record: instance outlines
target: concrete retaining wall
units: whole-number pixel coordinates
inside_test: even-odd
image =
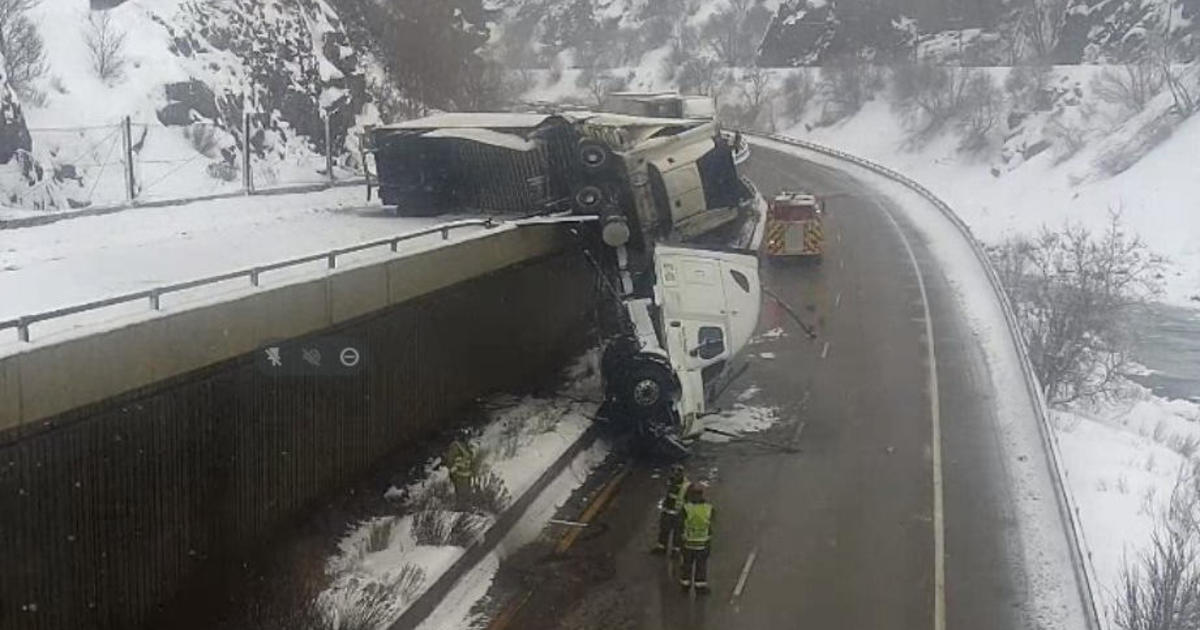
[[[586,345],[598,297],[591,269],[558,226],[542,226],[503,231],[435,250],[164,317],[100,335],[36,349],[0,362],[0,386],[7,429],[0,437],[0,629],[137,628],[199,575],[237,560],[306,507],[363,474],[383,456],[440,428],[480,395],[519,387],[552,371]],[[358,376],[267,376],[255,364],[253,351],[269,339],[331,333],[366,349],[363,370]]]

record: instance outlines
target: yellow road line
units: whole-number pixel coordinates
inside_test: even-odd
[[[578,523],[586,525],[591,523],[611,500],[620,484],[632,470],[631,464],[625,463],[622,468],[602,489],[585,509],[581,516],[577,519]],[[528,589],[512,600],[487,626],[487,630],[507,630],[515,620],[517,615],[532,597],[534,593],[533,589]],[[585,527],[572,527],[565,533],[556,546],[554,553],[560,555],[566,552],[576,541]]]

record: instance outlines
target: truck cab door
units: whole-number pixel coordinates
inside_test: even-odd
[[[655,299],[661,310],[664,347],[679,378],[682,390],[678,410],[687,428],[706,409],[705,383],[723,370],[723,366],[747,344],[758,322],[761,295],[757,257],[742,254],[658,245],[655,249],[656,282]]]

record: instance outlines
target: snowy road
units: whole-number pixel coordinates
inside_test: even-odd
[[[226,199],[162,208],[134,209],[110,215],[72,219],[42,226],[0,231],[0,321],[162,285],[209,276],[393,236],[460,217],[398,218],[386,215],[378,205],[365,205],[362,188],[342,188],[313,193]],[[41,333],[88,322],[91,318],[80,314],[68,322],[41,324]],[[94,315],[102,318],[145,311],[144,303]],[[321,272],[319,263],[311,268],[275,272],[276,280],[291,274]],[[13,341],[14,331],[0,331],[0,347]],[[198,289],[179,299],[191,299],[206,289]],[[384,251],[360,256],[387,255]]]
[[[828,251],[822,266],[771,265],[764,268],[763,282],[819,331],[816,340],[808,340],[780,306],[765,302],[760,331],[783,329],[787,334],[764,335],[751,350],[749,369],[718,405],[750,404],[774,408],[781,422],[758,438],[782,444],[795,442],[803,451],[796,455],[750,443],[704,444],[689,466],[692,477],[711,478],[718,514],[711,570],[714,592],[710,597],[690,601],[668,577],[661,557],[649,555],[661,482],[645,469],[630,475],[602,522],[606,533],[577,547],[566,559],[505,569],[492,595],[501,602],[533,582],[533,594],[504,628],[973,628],[983,630],[1035,627],[1082,628],[1084,623],[1062,528],[1031,412],[1017,413],[997,388],[998,368],[935,255],[936,247],[897,211],[898,226],[887,218],[894,202],[843,173],[759,146],[745,170],[767,195],[786,187],[804,186],[828,196]]]

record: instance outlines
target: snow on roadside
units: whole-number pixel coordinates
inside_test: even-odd
[[[1076,404],[1069,411],[1054,412],[1054,423],[1059,436],[1073,494],[1079,503],[1084,530],[1090,544],[1101,595],[1111,606],[1119,592],[1121,570],[1126,560],[1133,561],[1148,544],[1157,517],[1163,512],[1180,473],[1200,464],[1200,403],[1156,397],[1146,388],[1127,382],[1122,400],[1092,404]]]
[[[401,488],[390,488],[384,496],[394,502],[398,515],[368,519],[347,534],[339,544],[339,552],[327,562],[327,572],[332,578],[331,586],[317,598],[326,615],[337,620],[367,608],[390,624],[465,552],[468,541],[480,536],[494,523],[498,514],[455,500],[444,463],[436,457],[426,465],[426,476]],[[500,396],[487,402],[494,408],[484,429],[468,441],[482,463],[479,479],[499,478],[509,505],[523,495],[555,460],[582,436],[598,406],[600,388],[597,352],[589,353],[568,370],[569,384],[551,398]],[[607,447],[598,444],[576,457],[571,466],[557,477],[493,554],[463,580],[462,585],[446,599],[449,609],[435,616],[440,619],[464,619],[479,596],[485,593],[498,557],[532,539],[565,499],[607,455]],[[446,528],[463,519],[472,525],[466,539],[450,536],[432,544],[421,520],[439,517]]]
[[[764,431],[778,422],[779,418],[777,408],[748,405],[743,402],[753,397],[757,392],[757,388],[751,387],[737,397],[738,402],[730,409],[721,412],[715,415],[705,417],[703,421],[705,429],[714,429],[727,433],[739,435]],[[734,437],[705,431],[700,439],[707,442],[724,443],[731,441]]]
[[[361,205],[363,190],[356,187],[301,194],[213,200],[173,207],[133,209],[110,215],[77,218],[30,228],[0,230],[0,321],[169,284],[192,280],[396,236],[464,217],[395,218],[384,214],[380,207]],[[155,316],[144,302],[140,301],[33,325],[32,335],[36,344]],[[163,312],[192,307],[207,300],[222,300],[251,291],[247,278],[163,296]],[[264,288],[330,273],[325,264],[319,262],[262,274]],[[395,256],[387,246],[338,258],[339,269]],[[400,243],[401,254],[444,244],[439,234]],[[0,331],[0,357],[29,347],[16,341],[15,330]],[[452,231],[452,240],[469,238],[483,228]]]

